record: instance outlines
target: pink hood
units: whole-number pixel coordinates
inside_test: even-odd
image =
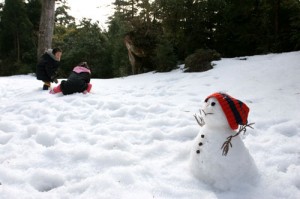
[[[86,72],[91,74],[91,73],[90,69],[88,69],[84,67],[80,66],[75,66],[77,67],[74,67],[73,71],[77,73],[79,73]]]

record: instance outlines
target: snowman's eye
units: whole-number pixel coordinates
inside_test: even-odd
[[[215,106],[215,104],[217,103],[213,102],[212,101],[211,106]]]

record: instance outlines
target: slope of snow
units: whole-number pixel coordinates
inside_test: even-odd
[[[150,73],[114,79],[92,79],[92,93],[85,95],[80,93],[67,96],[61,94],[51,95],[41,89],[42,83],[30,75],[5,77],[0,77],[0,198],[10,199],[21,198],[84,198],[127,199],[137,198],[238,199],[262,198],[267,199],[295,199],[300,197],[300,111],[299,107],[300,95],[300,51],[296,52],[246,57],[248,60],[232,59],[223,59],[215,63],[214,69],[201,73],[183,73],[180,69],[167,73]],[[254,129],[249,130],[243,140],[250,152],[258,168],[261,178],[257,185],[221,192],[193,177],[188,166],[189,155],[193,142],[200,128],[193,117],[207,96],[218,91],[223,91],[246,103],[250,107],[249,122],[255,122]]]

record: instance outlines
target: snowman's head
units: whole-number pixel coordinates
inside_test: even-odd
[[[227,121],[226,116],[223,111],[221,106],[216,98],[212,97],[205,100],[203,107],[200,112],[201,112],[201,116],[203,117],[204,122],[207,127],[226,127],[228,126],[228,122]]]
[[[237,129],[239,125],[243,125],[247,124],[247,119],[249,111],[249,109],[246,104],[224,93],[221,93],[217,92],[219,93],[214,93],[210,95],[205,99],[205,103],[203,108],[200,112],[202,113],[203,118],[206,125],[211,127],[216,126],[228,126],[233,130]]]

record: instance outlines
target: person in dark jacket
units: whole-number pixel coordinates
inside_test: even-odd
[[[78,66],[74,67],[72,72],[68,78],[69,79],[61,81],[61,84],[56,87],[55,87],[49,92],[52,94],[60,93],[61,92],[65,95],[82,92],[85,94],[91,91],[92,85],[90,82],[91,76],[91,72],[86,62],[81,62]]]
[[[58,83],[57,78],[57,71],[59,66],[60,58],[61,60],[62,50],[59,48],[56,48],[52,49],[48,49],[41,57],[37,65],[36,71],[36,75],[38,80],[42,80],[44,82],[43,89],[44,90],[48,90],[50,87],[52,82]]]

